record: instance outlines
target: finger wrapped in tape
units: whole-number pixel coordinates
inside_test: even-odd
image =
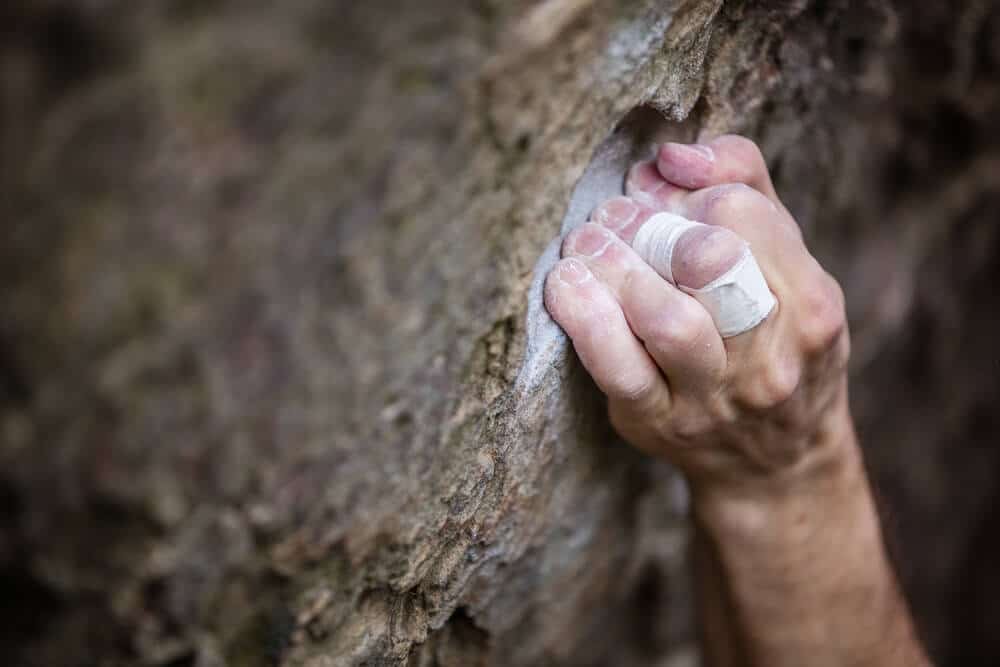
[[[742,255],[732,267],[710,282],[699,288],[678,285],[674,277],[672,265],[675,249],[680,238],[691,229],[707,226],[670,213],[662,212],[654,215],[639,229],[632,243],[633,249],[664,278],[699,301],[711,315],[720,334],[724,337],[732,337],[754,328],[770,314],[777,302],[770,290],[749,245],[744,243]]]

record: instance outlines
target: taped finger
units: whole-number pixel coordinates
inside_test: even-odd
[[[632,242],[633,249],[663,277],[697,300],[709,312],[722,338],[733,337],[756,327],[771,313],[777,303],[747,242],[731,232],[693,221],[671,213],[663,212],[651,216],[637,232]]]

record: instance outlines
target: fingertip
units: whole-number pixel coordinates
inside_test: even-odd
[[[563,258],[550,271],[546,277],[543,293],[544,304],[552,317],[564,328],[575,309],[575,303],[583,298],[583,290],[588,282],[594,281],[594,276],[583,262],[574,258]]]
[[[627,173],[625,187],[626,194],[633,197],[644,197],[653,198],[658,191],[666,186],[666,182],[657,170],[655,161],[642,161],[634,164]]]
[[[592,212],[591,219],[596,223],[614,232],[619,232],[636,219],[640,211],[639,203],[627,196],[617,196],[603,202]]]
[[[627,243],[631,242],[638,230],[654,213],[654,209],[644,204],[636,198],[627,196],[619,196],[607,200],[593,210],[590,220],[607,228]]]
[[[578,287],[593,279],[593,275],[583,262],[573,257],[568,257],[558,261],[546,278],[546,294],[564,291],[568,288]]]
[[[734,134],[725,134],[712,139],[708,144],[719,157],[720,169],[720,176],[731,182],[741,182],[751,186],[773,199],[777,198],[770,176],[768,166],[761,150],[755,141],[743,136]]]
[[[655,160],[637,162],[630,169],[626,177],[625,188],[625,193],[641,205],[656,210],[669,210],[674,206],[679,197],[687,192],[664,179],[659,170]]]
[[[657,154],[656,166],[662,178],[669,182],[688,189],[697,189],[712,183],[716,160],[715,152],[711,146],[700,144],[687,144],[668,142],[661,146]]]
[[[653,393],[664,389],[658,370],[630,329],[621,307],[610,290],[593,275],[582,261],[574,258],[567,258],[559,261],[546,278],[544,297],[546,308],[570,338],[583,365],[603,392],[612,398],[631,401],[644,401]]]
[[[755,141],[744,136],[735,134],[724,134],[714,138],[706,144],[719,153],[724,155],[727,161],[744,166],[748,170],[758,170],[764,162],[761,151]]]

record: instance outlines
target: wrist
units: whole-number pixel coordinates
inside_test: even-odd
[[[836,442],[825,443],[825,455],[787,475],[741,486],[697,487],[692,489],[694,519],[700,537],[712,552],[718,579],[724,582],[728,603],[745,626],[748,647],[758,663],[777,666],[805,664],[801,656],[827,655],[826,664],[891,665],[927,665],[884,549],[880,525],[852,428],[845,428]]]
[[[798,458],[787,466],[722,478],[690,479],[694,519],[718,540],[731,534],[735,537],[745,533],[763,539],[773,531],[783,535],[791,525],[802,524],[803,516],[830,521],[839,516],[856,512],[867,513],[872,505],[869,487],[845,398],[842,404],[829,412]]]

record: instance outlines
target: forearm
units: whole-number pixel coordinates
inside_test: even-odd
[[[698,638],[701,649],[701,664],[705,667],[745,667],[742,645],[735,626],[731,598],[715,546],[701,528],[696,523],[691,551],[693,568]]]
[[[795,475],[767,489],[751,486],[730,492],[712,489],[704,493],[695,488],[695,518],[703,545],[698,550],[706,558],[700,578],[716,575],[716,581],[702,581],[699,588],[704,599],[702,616],[707,663],[713,667],[729,667],[735,665],[799,666],[803,665],[909,667],[929,664],[921,649],[884,548],[879,522],[848,416],[840,427],[827,435],[838,440],[819,444],[816,456]],[[707,646],[712,641],[727,641],[730,647]]]

